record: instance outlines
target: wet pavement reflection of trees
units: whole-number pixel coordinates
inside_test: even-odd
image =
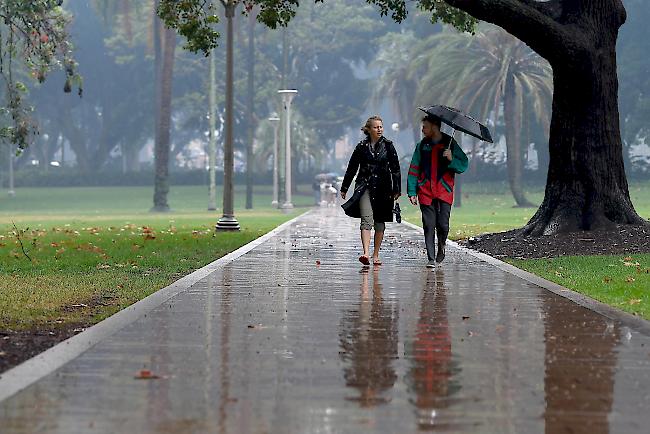
[[[407,382],[412,395],[410,402],[415,407],[416,421],[419,430],[445,429],[445,424],[438,419],[440,410],[449,407],[449,397],[460,389],[458,382],[453,380],[453,376],[458,374],[459,369],[452,360],[452,340],[448,320],[447,303],[442,272],[431,272],[427,273],[421,296],[420,311],[412,341],[406,343],[406,354],[411,366],[407,374]]]
[[[389,392],[397,380],[394,361],[398,356],[398,332],[397,328],[398,318],[398,307],[395,301],[383,299],[378,269],[370,270],[364,269],[361,273],[360,298],[358,305],[344,314],[340,326],[340,357],[344,364],[344,377],[347,386],[358,390],[358,395],[346,399],[358,402],[361,407],[370,407],[387,403],[391,400]],[[370,273],[372,276],[372,292],[369,288]]]
[[[619,341],[619,326],[608,319],[573,303],[567,303],[565,300],[548,293],[542,295],[545,332],[545,374],[544,383],[546,406],[544,413],[545,432],[549,434],[570,433],[600,434],[609,432],[609,424],[608,417],[612,410],[614,391],[614,378],[617,361],[615,349]]]

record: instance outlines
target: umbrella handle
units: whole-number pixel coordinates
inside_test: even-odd
[[[447,146],[446,147],[447,150],[451,148],[452,141],[454,140],[454,137],[456,130],[455,128],[452,128],[452,132],[450,136],[450,140]]]

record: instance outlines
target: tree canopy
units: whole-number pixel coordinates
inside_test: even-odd
[[[168,26],[176,29],[187,41],[186,48],[194,52],[202,52],[207,56],[211,49],[218,45],[219,33],[214,26],[219,20],[215,7],[212,2],[205,0],[188,0],[181,2],[173,0],[160,0],[159,14]],[[300,2],[296,0],[243,0],[245,6],[245,11],[249,11],[255,6],[260,7],[256,19],[270,28],[286,27],[296,15]],[[442,0],[418,0],[417,8],[431,13],[431,23],[440,22],[452,25],[462,31],[472,32],[478,21],[470,15]],[[366,3],[374,6],[378,9],[381,16],[389,16],[397,22],[401,22],[408,16],[407,2],[403,0],[366,0]],[[314,0],[314,3],[324,3],[324,0]],[[230,0],[238,3],[242,0]]]
[[[42,83],[53,68],[62,68],[66,74],[64,92],[70,92],[76,83],[81,95],[81,78],[76,71],[76,63],[72,55],[72,47],[67,30],[71,17],[61,8],[62,0],[0,0],[0,16],[2,20],[0,27],[0,74],[5,84],[5,100],[0,110],[2,116],[0,136],[23,149],[28,146],[31,137],[37,130],[29,115],[31,108],[25,103],[25,95],[28,89],[24,79],[27,74]]]

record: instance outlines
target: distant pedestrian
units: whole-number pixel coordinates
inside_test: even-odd
[[[350,199],[342,205],[347,215],[361,219],[360,227],[363,253],[358,260],[365,265],[370,265],[369,250],[371,231],[374,226],[374,247],[372,260],[374,265],[381,265],[379,253],[385,230],[385,222],[393,222],[393,204],[401,194],[401,178],[399,162],[396,150],[392,142],[383,136],[383,120],[378,116],[371,116],[362,128],[366,138],[357,144],[350,159],[340,190],[341,199],[345,199],[352,181],[356,174],[354,193]]]
[[[468,166],[468,158],[455,140],[450,136],[440,131],[441,119],[427,114],[422,120],[422,132],[424,137],[415,147],[409,169],[407,181],[407,193],[411,203],[415,205],[420,204],[428,260],[427,267],[433,268],[445,259],[445,246],[449,231],[449,220],[454,197],[453,191],[455,179],[455,174],[464,172]],[[436,231],[438,239],[436,255],[435,236]]]

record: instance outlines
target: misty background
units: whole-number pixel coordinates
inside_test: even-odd
[[[370,6],[337,0],[325,4],[303,4],[287,29],[271,30],[238,12],[235,18],[235,184],[246,183],[246,150],[252,134],[252,183],[271,185],[273,161],[273,127],[267,118],[282,111],[277,89],[294,88],[299,92],[292,105],[292,152],[294,190],[307,193],[316,173],[329,172],[343,173],[353,146],[361,139],[360,127],[369,115],[378,114],[384,118],[385,135],[394,141],[403,164],[409,161],[420,127],[416,106],[442,103],[461,108],[489,125],[496,143],[489,144],[462,137],[462,145],[471,160],[469,172],[463,176],[463,183],[508,183],[508,163],[518,166],[521,191],[545,184],[548,161],[548,127],[552,80],[549,69],[525,46],[492,26],[480,25],[477,36],[468,36],[430,23],[427,15],[413,11],[405,23],[397,24]],[[154,116],[156,111],[154,61],[154,1],[76,1],[63,4],[74,17],[70,32],[83,81],[83,97],[63,93],[64,73],[55,71],[42,85],[28,78],[30,103],[40,132],[31,146],[13,160],[15,187],[118,186],[153,186],[154,174]],[[173,68],[169,169],[171,189],[175,185],[208,185],[208,98],[209,58],[183,50],[184,41],[177,36]],[[626,171],[630,179],[650,179],[650,149],[648,141],[650,112],[650,59],[646,54],[650,10],[643,0],[624,0],[629,15],[618,42],[619,96]],[[513,59],[498,56],[499,48],[511,43],[522,57],[515,60],[533,84],[522,91],[519,119],[506,119],[502,106],[503,92],[495,91],[504,78],[497,75],[500,65]],[[215,51],[217,63],[217,184],[222,183],[225,82],[225,18],[218,25],[221,34],[220,45]],[[16,149],[3,143],[0,158],[0,183],[8,188],[9,158]],[[251,62],[254,66],[254,97],[253,124],[248,123],[247,82]],[[515,128],[517,141],[509,151],[505,138],[508,128]],[[478,85],[487,80],[496,84],[482,94]],[[250,62],[250,36],[254,38],[254,61]],[[497,53],[490,64],[480,52]]]

